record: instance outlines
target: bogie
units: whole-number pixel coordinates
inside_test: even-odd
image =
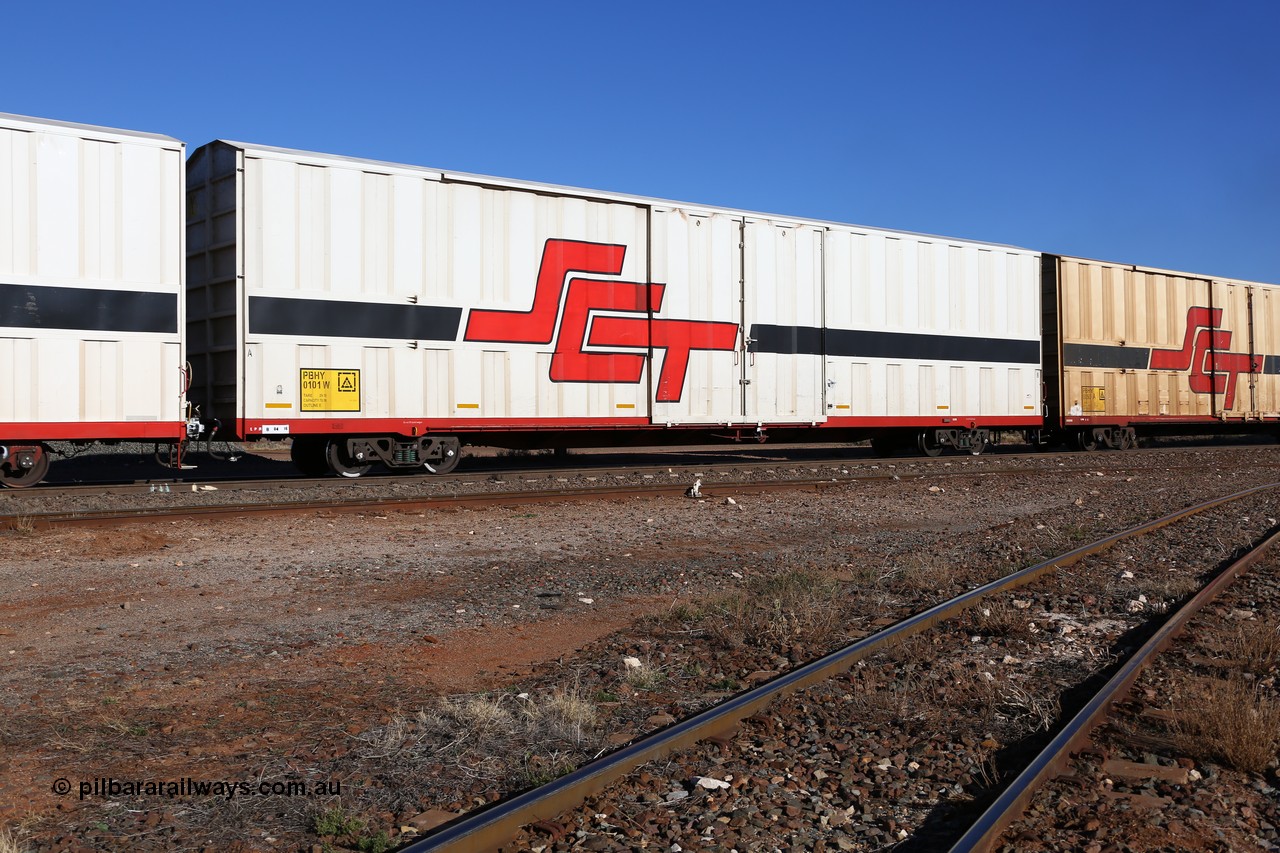
[[[0,448],[0,486],[17,489],[33,486],[43,480],[50,468],[50,454],[47,448],[41,444],[15,445]]]

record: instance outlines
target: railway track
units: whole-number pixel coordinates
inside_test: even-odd
[[[551,456],[508,459],[490,456],[469,458],[473,470],[463,470],[439,477],[417,473],[373,472],[355,481],[298,475],[285,451],[222,453],[217,458],[199,453],[200,464],[178,474],[158,466],[147,467],[142,476],[123,472],[100,457],[101,474],[88,480],[58,482],[56,474],[34,488],[0,491],[6,499],[15,500],[101,494],[144,494],[188,491],[211,485],[220,490],[293,489],[341,485],[345,488],[364,488],[464,486],[496,480],[547,479],[583,477],[632,477],[677,471],[683,474],[707,470],[765,471],[785,467],[872,470],[888,468],[927,471],[977,463],[1028,468],[1033,459],[1039,465],[1063,463],[1070,470],[1087,470],[1098,467],[1132,468],[1145,464],[1128,455],[1107,453],[1083,454],[1077,451],[1036,451],[1007,447],[975,457],[964,455],[879,457],[866,449],[843,446],[773,445],[749,449],[701,449],[639,453],[576,453],[568,465]],[[1267,445],[1221,445],[1150,448],[1140,451],[1144,457],[1177,456],[1204,450],[1246,450]],[[245,460],[237,463],[226,462],[227,455]]]
[[[1143,537],[1180,522],[1275,489],[1279,484],[1270,484],[1208,501],[1071,550],[955,597],[703,711],[635,741],[548,784],[507,799],[450,823],[404,849],[408,853],[498,848],[518,837],[522,827],[536,827],[519,843],[524,846],[541,833],[548,849],[556,849],[558,839],[584,838],[584,819],[604,817],[620,800],[604,792],[642,767],[712,738],[724,749],[732,749],[738,729],[746,720],[760,721],[776,703],[850,672],[873,657],[900,648],[913,637],[978,606],[1107,552],[1121,542]],[[1069,749],[1080,744],[1108,707],[1127,689],[1149,656],[1164,645],[1192,613],[1199,609],[1277,539],[1274,535],[1244,558],[1238,560],[1171,617],[1157,619],[1158,627],[1145,620],[1134,631],[1153,635],[1119,667],[1102,691],[1082,704],[1082,710],[1057,729],[1051,741],[1005,789],[1003,795],[966,831],[944,832],[956,850],[986,850],[1019,814],[1036,787],[1051,775]],[[710,791],[730,788],[735,777],[696,782]],[[900,835],[885,840],[902,842],[908,834],[899,828]],[[1008,768],[1001,768],[1001,778],[1012,778]],[[1002,785],[988,784],[989,793]],[[608,844],[589,849],[611,849]]]
[[[683,494],[697,481],[707,497],[757,493],[779,488],[822,490],[840,484],[896,480],[1018,477],[1050,472],[1056,475],[1091,474],[1103,468],[1112,477],[1141,471],[1149,459],[1083,457],[1073,454],[999,457],[999,462],[969,458],[858,460],[825,456],[797,461],[771,459],[751,461],[735,458],[722,463],[530,468],[508,468],[439,478],[388,475],[351,482],[331,478],[277,477],[47,486],[0,494],[0,529],[42,529],[54,526],[105,526],[129,521],[315,512],[420,511],[431,508]],[[1202,461],[1189,460],[1166,466],[1167,470],[1200,470]],[[1261,462],[1253,467],[1280,467],[1280,463]]]

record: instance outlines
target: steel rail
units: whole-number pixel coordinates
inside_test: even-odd
[[[20,524],[39,528],[71,524],[90,526],[135,520],[249,514],[282,514],[320,510],[351,512],[380,508],[405,509],[491,503],[530,503],[585,497],[645,494],[660,495],[684,491],[683,483],[698,471],[716,471],[716,467],[691,465],[670,477],[682,484],[626,484],[560,489],[543,489],[408,496],[361,495],[362,491],[422,482],[420,478],[382,477],[352,482],[325,478],[295,478],[208,482],[217,484],[213,490],[226,492],[335,486],[351,496],[331,500],[265,501],[254,503],[223,503],[198,506],[85,511],[22,512],[22,501],[83,495],[124,494],[166,494],[202,491],[198,483],[141,483],[115,486],[47,486],[36,489],[0,493],[0,530]],[[1070,474],[1097,470],[1098,465],[1075,468],[1011,468],[936,470],[890,468],[876,473],[862,472],[833,476],[742,482],[711,482],[702,497],[713,498],[729,489],[738,494],[811,487],[817,489],[861,482],[931,479],[1008,477],[1044,474]],[[604,469],[544,470],[523,478],[526,483],[568,475],[577,478],[639,476],[652,476],[650,469],[639,468],[620,473]],[[500,474],[467,475],[463,483],[490,483]],[[1108,468],[1108,474],[1117,476],[1142,471],[1141,467]]]
[[[1164,622],[1148,641],[1129,658],[1103,687],[1048,744],[1017,778],[1013,780],[972,826],[951,849],[952,853],[983,853],[992,849],[1001,836],[1023,813],[1037,790],[1059,772],[1071,754],[1085,746],[1092,732],[1108,715],[1113,704],[1127,695],[1144,668],[1184,629],[1191,618],[1280,540],[1280,532],[1276,532],[1223,571]]]
[[[26,489],[0,490],[6,501],[35,500],[74,495],[136,494],[160,491],[183,491],[203,485],[214,485],[221,490],[324,487],[340,484],[344,488],[485,482],[498,478],[527,480],[564,477],[609,476],[639,476],[672,469],[684,474],[729,469],[805,468],[824,465],[866,470],[878,468],[910,471],[913,476],[954,476],[967,473],[979,474],[1032,473],[1047,470],[1043,468],[1000,468],[978,471],[963,467],[956,471],[929,470],[966,462],[1019,464],[1025,459],[1069,458],[1079,464],[1053,469],[1058,473],[1094,471],[1122,458],[1108,455],[1083,456],[1078,452],[1009,452],[972,457],[967,455],[932,457],[916,456],[887,457],[839,455],[772,459],[733,458],[732,451],[721,452],[718,459],[640,462],[621,465],[594,463],[592,454],[572,457],[582,463],[575,467],[497,467],[453,472],[445,476],[391,471],[375,472],[355,480],[341,480],[332,476],[308,477],[293,472],[247,479],[217,475],[210,477],[153,477],[129,481],[104,479],[100,481],[48,482]],[[1106,469],[1110,475],[1144,470],[1143,459],[1149,455],[1176,453],[1186,450],[1223,449],[1216,446],[1152,449],[1135,456],[1123,456],[1123,463]],[[882,479],[889,475],[868,473],[859,478]],[[1279,463],[1255,463],[1252,467],[1280,467]],[[1175,469],[1204,468],[1200,465],[1166,466]],[[782,452],[805,448],[788,446]]]
[[[0,512],[0,529],[20,523],[41,529],[57,525],[99,526],[143,519],[169,519],[193,516],[216,517],[250,514],[283,514],[321,510],[340,512],[358,512],[371,509],[406,510],[492,503],[516,504],[624,496],[684,494],[690,473],[682,472],[665,483],[604,485],[599,486],[407,496],[363,495],[360,490],[404,481],[390,479],[356,484],[332,480],[247,481],[245,491],[260,485],[283,488],[328,484],[338,486],[350,497],[295,501],[265,501],[254,503],[223,503],[195,506],[86,511],[46,512]],[[895,480],[910,481],[964,477],[1011,477],[1045,473],[1041,468],[1010,468],[983,470],[960,469],[949,471],[894,471],[804,478],[710,483],[701,496],[709,499],[726,496],[727,491],[740,495],[775,491],[830,488],[857,483]],[[236,491],[236,484],[220,483],[216,490]],[[1120,474],[1139,469],[1112,469],[1111,473]],[[76,487],[97,495],[102,493],[89,487]],[[162,493],[184,493],[184,487]],[[1054,469],[1048,473],[1063,474],[1065,469]],[[1077,470],[1096,470],[1096,465]],[[193,484],[191,490],[199,493],[199,487]]]
[[[686,720],[679,721],[589,763],[552,782],[458,817],[404,848],[399,853],[429,853],[494,849],[511,840],[521,827],[553,818],[580,805],[582,801],[644,764],[711,737],[732,731],[742,720],[764,709],[775,700],[840,674],[859,661],[930,628],[972,606],[986,596],[1022,587],[1046,574],[1107,549],[1124,539],[1149,533],[1190,516],[1280,486],[1275,482],[1204,502],[1114,534],[986,584],[901,621],[870,636],[733,697]]]
[[[463,505],[501,504],[517,505],[577,500],[643,496],[684,495],[689,488],[682,483],[632,484],[628,485],[402,497],[366,497],[353,500],[320,500],[310,501],[245,503],[116,510],[21,514],[13,516],[0,516],[0,526],[22,523],[37,530],[56,526],[101,526],[132,521],[255,515],[290,514],[318,511],[353,513],[368,511],[402,511]],[[740,495],[793,490],[821,490],[849,484],[848,479],[808,478],[744,483],[716,483],[700,496],[705,499],[724,497],[729,492]]]

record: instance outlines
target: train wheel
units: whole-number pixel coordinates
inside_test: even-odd
[[[969,453],[973,456],[980,456],[986,449],[988,445],[985,440],[977,440],[970,443]]]
[[[937,457],[941,455],[943,448],[941,444],[937,441],[936,433],[931,430],[926,430],[919,433],[917,439],[917,444],[918,448],[925,456],[932,457]]]
[[[291,438],[290,457],[294,465],[303,475],[311,477],[318,477],[328,473],[330,469],[326,457],[326,440],[320,436],[303,435]]]
[[[33,486],[43,480],[50,468],[50,456],[46,448],[41,447],[15,452],[0,466],[0,486],[18,489]],[[30,467],[21,467],[28,462]]]
[[[328,442],[325,454],[329,469],[341,477],[353,479],[361,477],[370,470],[372,464],[352,457],[348,452],[345,439],[333,439]]]
[[[1137,440],[1135,432],[1131,429],[1124,429],[1121,435],[1119,449],[1123,451],[1134,449],[1137,445]]]
[[[1098,450],[1098,444],[1096,435],[1091,428],[1077,432],[1075,444],[1079,450],[1090,452]]]
[[[461,445],[456,439],[445,439],[440,442],[442,446],[442,458],[438,461],[423,462],[423,469],[427,472],[433,474],[447,474],[453,471],[459,463],[461,458]]]

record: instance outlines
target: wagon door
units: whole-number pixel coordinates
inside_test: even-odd
[[[652,421],[657,424],[738,423],[742,418],[742,362],[741,217],[676,209],[654,209],[652,213],[651,264],[652,275],[650,336],[653,365],[651,372]]]
[[[1228,418],[1247,418],[1256,416],[1260,409],[1258,381],[1263,368],[1262,360],[1258,355],[1258,320],[1265,323],[1266,313],[1264,305],[1255,305],[1256,289],[1242,283],[1216,280],[1211,283],[1211,299],[1213,327],[1206,363],[1199,365],[1203,372],[1212,377],[1212,381],[1204,381],[1204,387],[1212,393],[1213,415]],[[1197,365],[1192,365],[1194,383]]]
[[[743,297],[744,327],[747,331],[742,364],[742,404],[745,420],[759,424],[780,423],[820,423],[826,420],[824,389],[824,339],[822,315],[823,229],[769,220],[746,220],[743,233]]]
[[[1261,416],[1273,418],[1280,414],[1280,300],[1274,287],[1262,286],[1251,286],[1252,349],[1256,373],[1250,377],[1255,386],[1254,410]]]

